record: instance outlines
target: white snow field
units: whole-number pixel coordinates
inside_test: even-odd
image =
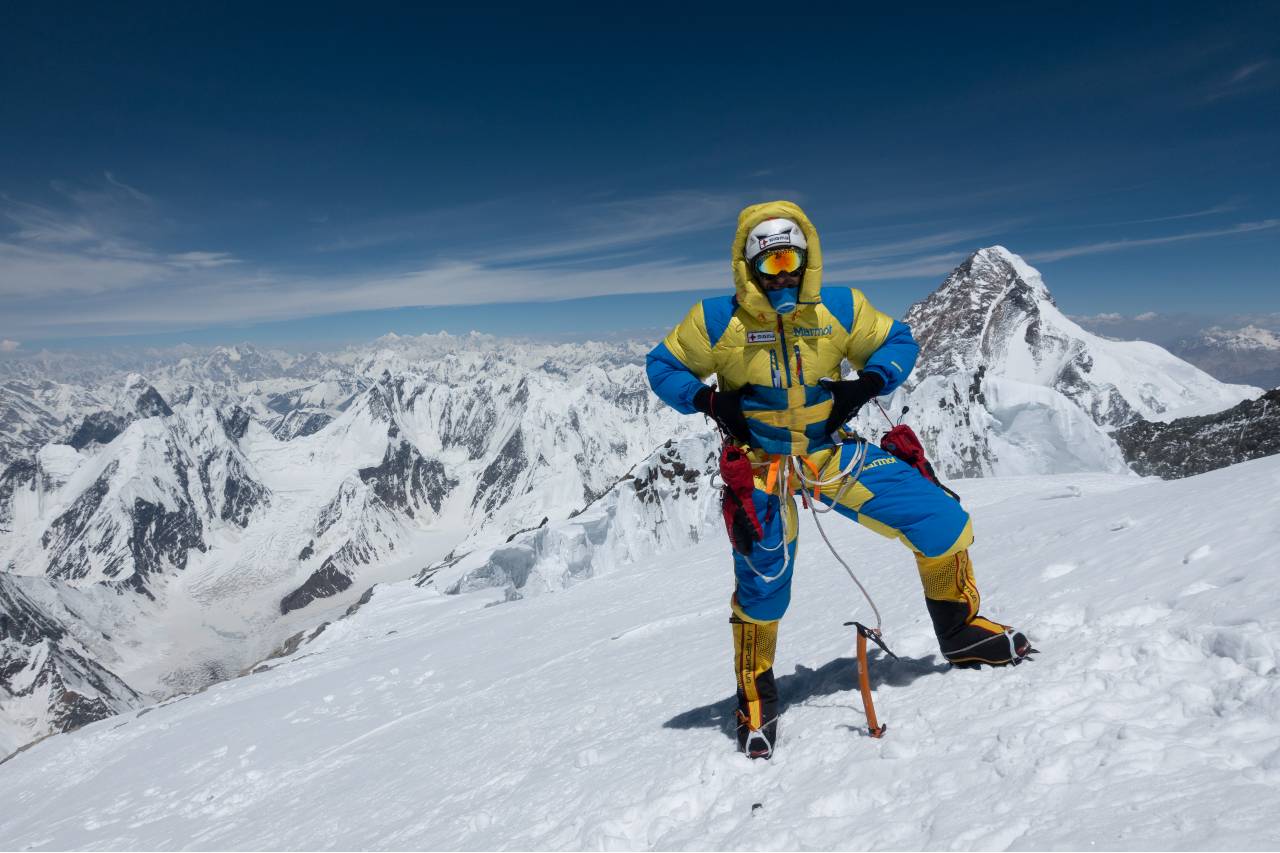
[[[753,763],[735,753],[729,735],[733,702],[727,547],[720,533],[689,549],[613,570],[558,591],[498,605],[500,589],[451,596],[405,583],[378,587],[370,602],[270,669],[39,743],[0,766],[0,848],[9,849],[831,849],[1276,849],[1280,842],[1280,458],[1273,457],[1170,483],[1097,473],[954,482],[976,519],[975,560],[986,614],[1024,628],[1042,651],[1033,663],[1000,670],[949,671],[939,663],[911,557],[901,546],[830,515],[824,525],[882,605],[887,640],[903,660],[872,659],[877,712],[889,731],[881,741],[867,737],[846,619],[869,617],[850,582],[806,521],[791,611],[781,625],[777,672],[786,707],[776,759]]]

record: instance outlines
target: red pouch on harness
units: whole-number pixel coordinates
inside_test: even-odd
[[[763,539],[763,531],[755,512],[753,499],[754,477],[751,462],[744,452],[735,446],[726,444],[722,449],[719,464],[720,476],[724,484],[722,503],[722,513],[733,548],[744,555],[750,554],[754,543]]]
[[[888,431],[882,438],[880,444],[881,448],[914,468],[929,481],[937,485],[954,498],[959,499],[957,495],[940,482],[927,458],[922,443],[909,425],[899,424]]]

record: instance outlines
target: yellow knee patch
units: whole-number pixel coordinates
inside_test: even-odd
[[[916,559],[926,598],[944,601],[964,602],[968,605],[970,619],[977,614],[980,604],[980,597],[967,549],[939,557],[927,557],[917,552]]]
[[[730,620],[734,635],[736,679],[739,687],[747,701],[748,713],[745,721],[751,729],[758,729],[763,725],[761,700],[756,682],[758,676],[772,668],[776,647],[778,621],[760,622],[745,621],[736,617]]]

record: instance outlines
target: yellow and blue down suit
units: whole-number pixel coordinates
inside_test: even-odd
[[[753,730],[768,722],[768,706],[776,703],[771,676],[777,622],[788,608],[796,547],[797,513],[794,497],[788,497],[785,508],[764,483],[769,460],[776,454],[806,456],[817,481],[829,479],[847,466],[856,445],[833,446],[822,430],[832,408],[831,395],[818,384],[821,378],[839,379],[844,359],[856,369],[876,372],[884,381],[883,395],[894,391],[910,374],[919,351],[908,326],[875,309],[860,291],[846,287],[822,287],[822,254],[817,231],[797,204],[781,201],[749,206],[740,215],[732,250],[734,294],[701,300],[647,357],[647,372],[653,391],[680,413],[695,413],[693,397],[713,373],[722,391],[743,390],[742,404],[755,444],[749,454],[756,469],[754,508],[765,534],[747,559],[734,551],[736,589],[732,601],[736,657],[743,722]],[[965,550],[972,542],[970,518],[960,504],[910,466],[871,445],[856,485],[841,492],[839,482],[822,488],[819,498],[842,514],[887,537],[901,539],[915,554],[933,616],[936,603],[951,611],[946,623],[971,622],[977,617],[978,595]],[[779,315],[751,276],[742,250],[753,227],[776,217],[799,223],[807,241],[807,258],[796,311]],[[778,545],[785,533],[787,555]],[[767,673],[767,686],[755,683]]]

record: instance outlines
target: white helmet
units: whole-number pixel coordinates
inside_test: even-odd
[[[744,256],[747,261],[751,261],[762,252],[776,247],[789,246],[807,250],[807,242],[802,229],[796,222],[785,218],[775,218],[763,221],[754,227],[748,235],[744,250]]]

